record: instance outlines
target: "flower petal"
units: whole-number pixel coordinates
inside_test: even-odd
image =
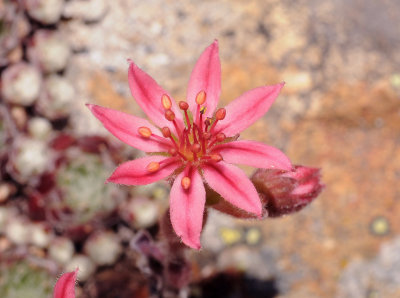
[[[229,163],[242,164],[252,166],[258,168],[275,168],[287,170],[291,170],[292,166],[289,160],[285,154],[276,148],[264,144],[259,142],[251,141],[234,141],[231,142],[220,144],[213,148],[213,152],[217,152],[220,153],[224,161]]]
[[[141,158],[131,161],[126,162],[120,165],[106,181],[119,184],[130,185],[144,185],[149,184],[167,177],[171,174],[179,167],[181,163],[179,159],[175,158],[160,156],[146,156],[148,157]],[[156,162],[161,163],[160,167],[157,171],[151,172],[147,170],[147,166],[152,162]]]
[[[157,126],[161,127],[168,126],[173,132],[175,129],[173,123],[167,120],[164,115],[165,111],[161,102],[162,95],[166,94],[169,96],[167,92],[162,89],[152,77],[139,68],[136,64],[129,60],[130,64],[128,74],[129,87],[132,95],[151,121],[153,121]],[[171,98],[172,105],[171,109],[175,114],[175,118],[179,127],[183,127],[182,113],[177,106],[175,101]]]
[[[222,196],[226,200],[232,204],[248,212],[256,214],[257,216],[261,216],[262,212],[262,208],[259,196],[254,186],[243,171],[235,166],[226,163],[222,161],[221,162],[204,164],[202,167],[204,171],[204,177],[209,186]]]
[[[68,272],[63,274],[58,280],[54,288],[53,298],[75,298],[75,285],[78,269],[77,269],[73,272]]]
[[[225,133],[229,137],[241,132],[252,124],[266,113],[278,95],[281,89],[284,85],[284,82],[276,85],[259,87],[251,90],[245,93],[226,106],[226,115],[225,119],[218,122],[214,130],[216,133],[221,132]]]
[[[187,95],[187,100],[193,114],[196,112],[197,105],[195,101],[197,94],[201,91],[206,91],[206,101],[203,106],[206,106],[205,116],[211,116],[213,113],[217,105],[221,91],[221,69],[219,55],[218,42],[216,39],[212,44],[205,49],[198,60],[193,70],[188,84]]]
[[[165,149],[169,147],[167,142],[163,143],[153,138],[143,138],[138,132],[139,127],[147,127],[156,135],[161,136],[159,129],[152,125],[146,120],[142,118],[136,117],[126,113],[111,109],[91,104],[87,104],[87,106],[96,117],[101,121],[105,128],[122,141],[131,146],[146,152],[158,152],[165,151]]]
[[[195,249],[200,249],[200,236],[202,228],[205,202],[205,190],[201,176],[195,168],[193,168],[188,175],[191,181],[189,189],[185,190],[181,184],[181,179],[185,176],[185,172],[181,172],[175,180],[171,189],[170,202],[170,213],[172,225],[176,233],[186,245]]]

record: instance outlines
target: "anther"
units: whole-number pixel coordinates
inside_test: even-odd
[[[195,145],[194,143],[191,147],[191,151],[194,153],[196,153],[200,152],[201,148],[200,144],[196,143]]]
[[[217,154],[212,154],[211,157],[212,160],[216,162],[219,162],[223,160],[222,156],[220,154],[216,153]]]
[[[165,110],[167,110],[171,109],[172,105],[172,104],[171,100],[167,94],[163,94],[161,98],[161,102],[163,107],[164,107]]]
[[[152,134],[152,131],[147,127],[140,127],[138,128],[138,132],[142,137],[146,138],[150,138]]]
[[[206,127],[209,127],[207,126],[211,125],[212,119],[209,117],[208,116],[204,122]]]
[[[216,140],[217,142],[221,142],[225,140],[226,137],[224,133],[218,133],[216,136]]]
[[[174,121],[175,117],[175,113],[171,110],[166,110],[165,113],[165,118],[169,121]]]
[[[216,113],[216,120],[223,120],[225,118],[226,114],[226,110],[225,108],[221,108],[217,110]]]
[[[188,190],[190,187],[191,183],[191,179],[189,177],[185,176],[186,177],[183,177],[181,181],[181,186],[184,188],[182,189]]]
[[[195,100],[198,105],[202,105],[206,100],[206,95],[205,91],[201,91],[196,95],[196,99]]]
[[[182,101],[180,101],[179,104],[180,109],[186,111],[189,107],[190,106],[186,103],[188,102]]]
[[[165,138],[169,138],[171,135],[170,129],[167,127],[163,127],[162,129],[162,133]]]
[[[178,152],[176,148],[170,148],[168,151],[171,156],[176,156]]]
[[[207,132],[205,132],[204,134],[203,132],[203,137],[205,140],[209,140],[211,137],[211,133]]]
[[[204,105],[200,110],[200,114],[204,114],[206,110],[206,108]]]
[[[159,170],[160,168],[160,163],[158,162],[150,162],[147,166],[147,168],[146,166],[147,171],[151,172],[155,172]]]

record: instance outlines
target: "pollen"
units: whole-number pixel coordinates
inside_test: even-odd
[[[172,105],[171,99],[170,98],[167,94],[163,94],[161,98],[161,100],[162,106],[163,106],[165,110],[167,110],[171,109]]]
[[[204,104],[204,103],[206,100],[206,95],[205,91],[201,91],[196,95],[196,99],[195,100],[198,105],[200,105]]]
[[[203,114],[206,112],[206,107],[204,106],[200,109],[200,113]]]
[[[140,127],[138,128],[138,132],[142,137],[146,138],[150,138],[151,134],[152,136],[152,131],[147,127]]]
[[[181,186],[184,188],[182,189],[188,190],[190,187],[191,183],[191,179],[189,177],[185,176],[186,177],[183,177],[181,181]]]
[[[147,171],[151,172],[155,172],[159,170],[160,168],[160,163],[158,162],[150,162],[147,166],[147,168],[146,166]]]

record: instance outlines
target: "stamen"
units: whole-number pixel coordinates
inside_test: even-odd
[[[170,98],[167,94],[163,94],[161,98],[161,102],[163,107],[164,107],[165,110],[167,110],[171,109],[172,105],[172,102]]]
[[[200,152],[201,148],[202,147],[198,144],[193,144],[191,148],[191,150],[193,153],[197,153]]]
[[[142,137],[146,138],[150,138],[151,134],[152,136],[152,131],[147,127],[140,127],[138,128],[138,132]]]
[[[178,150],[178,146],[176,142],[172,136],[171,133],[170,129],[167,127],[163,127],[162,129],[162,133],[165,138],[169,138],[172,142],[177,150]]]
[[[210,147],[216,143],[216,142],[220,142],[224,141],[226,137],[224,133],[218,133],[213,141],[211,141],[211,142],[208,146]]]
[[[222,156],[218,153],[214,154],[212,154],[211,157],[212,160],[216,162],[219,162],[223,160]]]
[[[207,131],[209,126],[211,125],[212,119],[208,117],[207,118],[204,122],[205,123],[205,127],[204,131]]]
[[[205,132],[203,133],[203,137],[205,140],[209,140],[211,137],[211,133],[209,132]]]
[[[175,117],[175,113],[171,110],[169,109],[165,111],[165,118],[169,121],[174,121]]]
[[[168,151],[171,156],[176,156],[178,154],[178,150],[175,148],[170,148]]]
[[[221,108],[217,110],[216,113],[216,119],[219,120],[223,120],[225,118],[226,114],[226,110],[225,108]]]
[[[226,136],[225,134],[221,132],[222,133],[218,133],[216,136],[216,140],[219,142],[221,142],[225,140]]]
[[[188,190],[190,187],[191,183],[191,179],[189,177],[185,176],[186,177],[183,177],[181,181],[181,186],[184,188],[182,189]]]
[[[216,119],[212,125],[210,129],[211,133],[212,132],[218,121],[223,120],[225,118],[226,114],[226,109],[222,108],[221,108],[219,109],[218,109],[215,115],[216,117]]]
[[[186,111],[189,107],[190,106],[186,103],[188,102],[180,101],[179,104],[180,109]]]
[[[147,171],[151,172],[155,172],[159,170],[160,168],[160,163],[158,162],[150,162],[147,166],[147,168],[146,166]]]
[[[206,93],[205,91],[201,91],[196,95],[196,99],[195,100],[198,105],[200,105],[204,104],[204,103],[206,100]]]
[[[167,127],[163,127],[162,129],[162,133],[165,138],[169,138],[171,135],[170,129]]]

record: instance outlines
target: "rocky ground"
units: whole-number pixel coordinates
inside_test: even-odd
[[[23,60],[37,66],[38,55],[45,50],[36,49],[49,38],[39,31],[49,30],[65,43],[65,49],[56,50],[57,62],[39,63],[38,75],[35,67],[28,82],[43,81],[47,95],[30,96],[22,94],[18,103],[2,99],[2,103],[10,110],[25,138],[43,140],[43,127],[51,125],[50,130],[62,131],[78,138],[93,134],[110,137],[83,104],[94,103],[139,115],[142,113],[130,94],[127,82],[127,58],[131,58],[154,78],[177,99],[184,99],[190,71],[202,50],[215,39],[219,40],[222,69],[222,106],[247,90],[263,84],[286,83],[282,93],[266,116],[243,133],[243,137],[262,141],[282,149],[294,163],[322,168],[325,191],[308,208],[294,215],[260,222],[235,220],[217,212],[211,213],[202,238],[203,249],[190,255],[194,268],[194,281],[208,284],[203,287],[216,295],[218,286],[229,284],[229,277],[215,274],[230,272],[239,280],[241,272],[245,273],[246,286],[254,290],[248,297],[258,297],[257,288],[270,297],[400,297],[400,224],[399,217],[400,207],[398,182],[400,177],[400,49],[400,5],[397,1],[350,0],[317,1],[313,0],[230,0],[208,1],[71,0],[54,2],[50,7],[55,11],[60,2],[59,17],[45,24],[33,13],[22,12],[19,29],[30,26],[21,39],[22,46],[14,46],[0,62],[3,75],[11,65]],[[152,225],[165,208],[167,188],[163,183],[154,187],[121,190],[124,204],[149,211],[141,222],[137,214],[129,231]],[[2,233],[2,211],[14,209],[13,203],[26,197],[29,191],[13,191],[5,173],[2,191],[6,191],[0,211],[0,253],[12,245],[24,246],[23,241],[12,239],[9,224]],[[81,257],[99,267],[116,262],[121,246],[109,248],[116,254],[109,260],[97,259],[90,254],[90,243],[71,254],[70,258]],[[121,146],[107,159],[110,166],[138,153]],[[43,166],[38,162],[31,171],[18,170],[18,186],[34,183],[27,178]],[[48,96],[58,99],[62,108],[45,109]],[[89,280],[80,292],[88,296],[92,270],[80,280]],[[198,284],[191,289],[193,297],[197,296],[202,287]],[[23,217],[25,211],[20,208],[14,211]],[[115,234],[103,232],[107,239]],[[131,202],[140,196],[139,204]],[[0,2],[0,10],[8,1]],[[33,116],[42,120],[31,122]],[[127,280],[135,278],[126,273]]]

